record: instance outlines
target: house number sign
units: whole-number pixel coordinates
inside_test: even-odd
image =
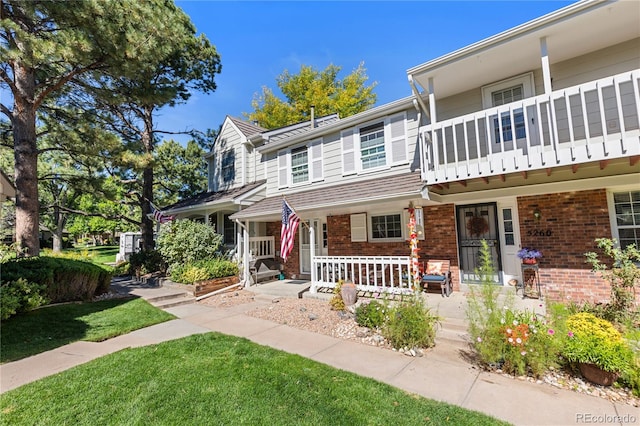
[[[547,237],[552,236],[553,232],[551,229],[535,229],[533,230],[528,230],[527,232],[527,236],[540,237]]]

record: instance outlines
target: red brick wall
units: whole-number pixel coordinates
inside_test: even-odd
[[[592,190],[521,197],[517,198],[520,223],[521,243],[523,247],[536,248],[544,254],[539,263],[541,283],[549,299],[561,301],[572,300],[578,302],[585,300],[596,302],[608,300],[610,292],[608,284],[593,274],[585,260],[584,252],[596,250],[594,239],[602,237],[612,238],[607,205],[606,189]],[[537,221],[532,213],[538,209],[542,217]]]
[[[275,237],[276,258],[282,263],[284,273],[286,278],[290,279],[294,276],[300,276],[299,251],[299,234],[296,232],[293,249],[286,262],[283,262],[282,258],[279,257],[280,249],[280,241],[281,221],[269,222],[266,225],[266,229],[267,235]]]

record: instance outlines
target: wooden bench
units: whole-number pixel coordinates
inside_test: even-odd
[[[259,259],[250,263],[250,273],[254,284],[256,284],[260,281],[266,279],[273,279],[280,275],[282,267],[281,264],[273,259]]]
[[[441,259],[430,259],[427,263],[422,276],[423,289],[428,290],[430,285],[439,286],[443,297],[449,297],[452,291],[452,281],[450,267],[450,261]]]

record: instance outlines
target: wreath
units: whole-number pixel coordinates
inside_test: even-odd
[[[466,226],[467,230],[470,232],[471,236],[479,236],[485,234],[489,229],[489,225],[486,219],[480,216],[475,216],[475,215],[469,219]]]

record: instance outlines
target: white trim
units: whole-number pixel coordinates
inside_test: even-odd
[[[533,97],[534,93],[534,77],[532,72],[529,72],[490,84],[481,87],[482,97],[483,109],[488,109],[494,107],[492,97],[493,92],[500,91],[520,85],[523,85],[523,93],[524,99]]]
[[[367,216],[367,228],[369,232],[369,242],[398,242],[406,240],[406,223],[408,223],[408,219],[405,223],[404,210],[401,211],[368,213]],[[396,215],[400,216],[400,237],[374,238],[373,235],[373,217],[390,216],[396,216]]]
[[[612,186],[607,188],[606,196],[607,200],[607,207],[609,215],[611,232],[613,238],[620,242],[618,226],[616,216],[614,199],[613,197],[614,193],[619,193],[636,191],[640,191],[640,185],[637,184],[633,185],[626,185]]]

